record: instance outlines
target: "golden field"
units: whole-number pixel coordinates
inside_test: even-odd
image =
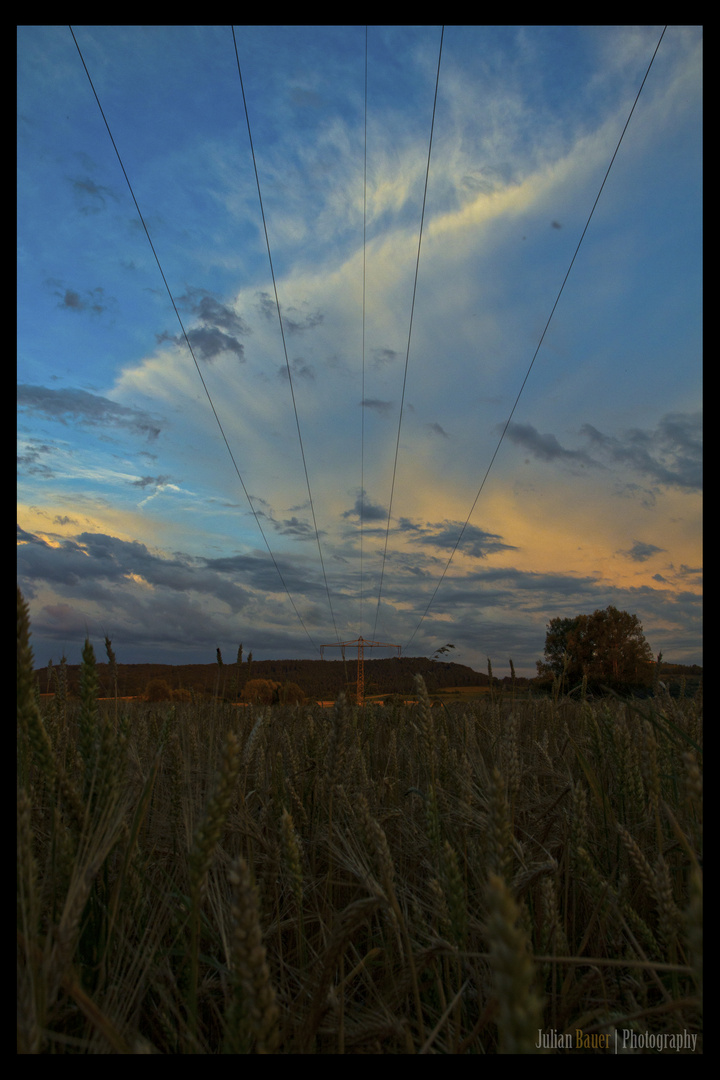
[[[353,706],[342,695],[330,710],[313,704],[239,708],[220,701],[151,703],[100,700],[96,659],[86,643],[78,699],[65,695],[60,671],[54,697],[42,699],[33,666],[26,605],[18,598],[18,1053],[451,1054],[614,1052],[619,1032],[634,1032],[630,1053],[675,1052],[681,1038],[695,1038],[688,1052],[702,1053],[702,694],[672,699],[661,685],[644,701],[551,696],[536,699],[493,693],[432,707],[421,676],[416,681],[417,705]]]

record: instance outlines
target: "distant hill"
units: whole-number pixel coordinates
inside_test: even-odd
[[[118,694],[122,696],[141,696],[152,678],[165,680],[172,690],[183,689],[202,695],[218,695],[231,701],[238,698],[249,679],[264,679],[297,684],[309,698],[332,699],[343,689],[355,691],[357,675],[357,657],[345,660],[269,660],[219,665],[215,663],[182,665],[146,664],[117,664]],[[424,657],[365,659],[365,694],[411,694],[414,688],[414,675],[422,674],[429,692],[451,686],[489,686],[489,677],[459,663],[433,661]],[[112,696],[114,692],[107,663],[97,663],[97,669],[102,696]],[[71,694],[79,691],[80,665],[67,665],[68,685]],[[54,689],[47,668],[36,670],[41,692],[50,692]],[[518,680],[526,685],[530,680]]]

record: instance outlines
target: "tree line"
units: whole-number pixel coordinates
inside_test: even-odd
[[[217,697],[229,701],[245,700],[251,682],[264,682],[284,689],[275,695],[275,700],[293,693],[292,686],[296,686],[308,700],[334,699],[342,691],[355,693],[357,676],[357,660],[349,658],[342,660],[268,660],[239,664],[216,663],[185,665],[150,664],[116,664],[113,670],[109,664],[96,663],[101,696],[113,697],[116,690],[120,697],[144,697],[148,700],[192,700]],[[408,695],[414,692],[414,674],[421,673],[430,692],[450,686],[488,686],[489,677],[465,665],[434,661],[424,657],[365,659],[365,689],[367,696],[378,693]],[[59,678],[63,678],[68,694],[78,693],[80,666],[64,664],[35,670],[40,693],[54,692]]]
[[[528,687],[536,691],[570,693],[579,688],[588,693],[649,693],[662,680],[673,692],[695,692],[703,676],[701,667],[662,663],[662,653],[654,658],[637,616],[611,606],[588,614],[555,618],[548,622],[543,659],[537,661],[536,679],[517,678],[510,659],[511,678],[495,679],[488,661],[488,675],[464,665],[439,659],[453,646],[448,644],[430,657],[396,657],[365,660],[365,694],[412,695],[415,675],[421,673],[430,694],[448,687],[480,687],[499,686]],[[339,660],[276,660],[254,661],[251,651],[243,663],[243,645],[239,646],[234,663],[225,664],[218,646],[215,664],[172,665],[115,663],[96,665],[103,696],[143,697],[147,700],[191,700],[214,697],[229,701],[256,700],[266,704],[335,698],[343,690],[354,695],[357,677],[357,657],[349,656]],[[53,692],[61,678],[69,695],[78,692],[80,665],[51,664],[36,673],[40,692]]]

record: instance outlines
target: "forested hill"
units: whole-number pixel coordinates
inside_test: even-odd
[[[215,694],[233,701],[242,694],[245,684],[252,679],[263,679],[283,683],[296,683],[309,698],[332,699],[344,688],[355,692],[357,676],[357,654],[352,658],[333,660],[271,660],[237,663],[199,665],[117,664],[118,691],[119,696],[139,696],[145,693],[148,683],[154,679],[165,680],[172,690],[185,689],[197,694]],[[409,694],[413,691],[415,674],[421,673],[430,692],[450,686],[488,686],[488,676],[459,663],[433,661],[424,657],[365,659],[365,695],[398,693]],[[107,663],[98,663],[97,668],[102,696],[112,696],[114,692]],[[46,668],[36,671],[41,693],[54,691],[54,675]],[[79,688],[80,665],[67,665],[68,690],[76,694]]]
[[[345,660],[270,660],[223,664],[162,665],[158,664],[117,664],[117,694],[122,697],[143,697],[150,682],[161,680],[171,691],[183,690],[194,696],[218,696],[230,701],[240,699],[249,680],[266,680],[279,684],[296,684],[309,699],[334,700],[343,688],[354,694],[357,680],[357,654]],[[488,687],[489,676],[457,663],[431,660],[425,657],[365,659],[365,695],[392,694],[411,695],[414,690],[414,675],[421,674],[430,693],[449,687]],[[662,663],[659,675],[672,694],[695,693],[702,679],[702,667]],[[41,694],[55,691],[58,670],[58,666],[35,670]],[[97,663],[97,671],[100,683],[100,696],[114,697],[115,689],[107,663]],[[69,694],[78,695],[80,682],[80,665],[66,665]],[[518,677],[516,683],[517,688],[536,686],[536,680]],[[496,685],[511,686],[510,676],[492,679]]]

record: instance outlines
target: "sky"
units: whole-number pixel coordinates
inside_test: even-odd
[[[341,657],[325,645],[364,638],[425,657],[452,643],[450,658],[482,671],[534,675],[549,621],[613,606],[637,615],[653,653],[678,663],[701,663],[702,27],[667,27],[614,161],[613,157],[664,27],[660,26],[340,26],[231,26],[18,26],[18,488],[18,583],[29,605],[36,665],[78,660],[87,635],[101,660],[107,634],[120,663],[195,663],[235,660],[239,644],[256,659]]]

